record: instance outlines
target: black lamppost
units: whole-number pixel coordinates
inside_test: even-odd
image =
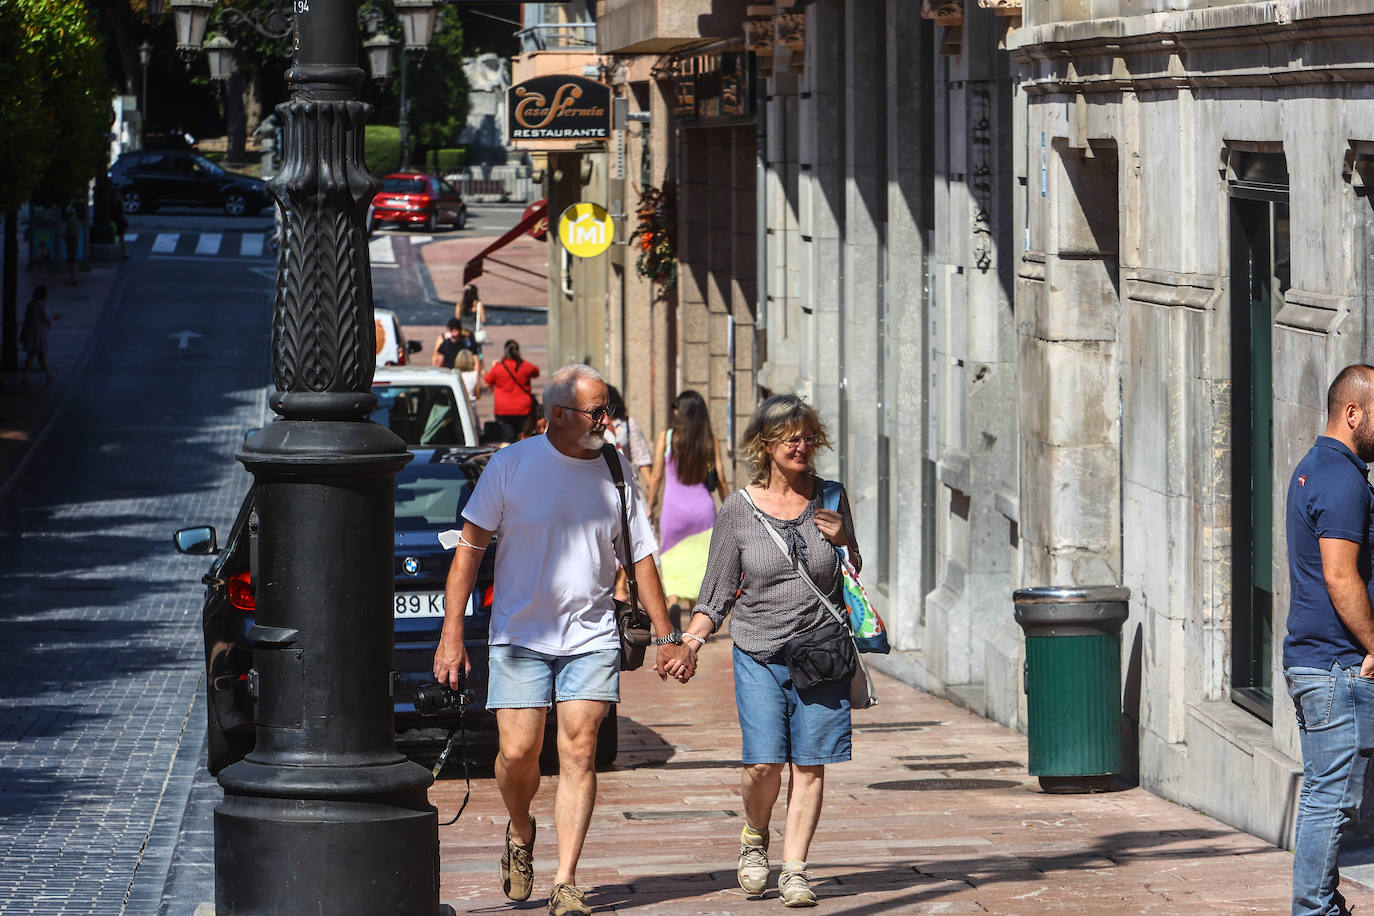
[[[146,137],[149,118],[148,100],[149,96],[148,89],[148,72],[154,48],[150,41],[145,39],[138,48],[138,54],[142,72],[141,95],[142,134]]]
[[[255,645],[250,690],[256,698],[257,744],[246,759],[220,772],[225,798],[215,811],[216,911],[237,914],[314,912],[438,916],[438,817],[426,798],[431,774],[396,751],[393,736],[392,564],[394,475],[411,458],[398,436],[367,418],[376,401],[370,390],[375,365],[370,274],[363,219],[377,185],[364,163],[365,104],[360,101],[356,1],[335,0],[297,5],[290,100],[276,109],[284,124],[285,163],[269,186],[285,213],[274,313],[271,369],[276,389],[269,402],[279,417],[246,441],[238,457],[254,477],[258,531]]]

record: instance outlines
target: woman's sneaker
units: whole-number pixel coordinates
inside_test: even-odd
[[[508,821],[505,842],[505,848],[500,863],[500,876],[503,893],[510,899],[516,901],[528,900],[532,892],[533,878],[532,856],[534,844],[535,819],[531,817],[532,836],[529,845],[522,844],[513,837]]]
[[[811,907],[817,905],[817,897],[810,887],[808,873],[803,870],[790,871],[784,870],[779,876],[778,889],[784,905],[788,907]]]
[[[767,852],[768,844],[768,836],[766,832],[761,836],[751,834],[747,827],[741,836],[741,844],[737,872],[737,879],[740,887],[751,895],[761,895],[766,888],[769,874],[769,864]]]

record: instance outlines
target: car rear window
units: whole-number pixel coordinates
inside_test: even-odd
[[[422,194],[427,192],[427,184],[423,179],[411,178],[385,178],[382,184],[382,191],[392,193],[407,193]]]
[[[462,526],[461,512],[471,494],[474,482],[462,465],[450,463],[423,463],[418,459],[399,471],[396,479],[395,502],[395,528],[403,530],[440,526]]]
[[[461,446],[476,444],[466,441],[462,423],[451,387],[440,385],[403,385],[391,384],[374,386],[371,390],[378,400],[378,407],[369,415],[372,420],[391,429],[410,447]]]

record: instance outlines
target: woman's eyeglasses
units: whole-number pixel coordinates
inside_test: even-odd
[[[798,448],[804,444],[809,447],[813,448],[817,446],[820,440],[819,436],[815,435],[799,435],[786,438],[776,439],[772,441],[781,443],[790,448]]]
[[[610,407],[602,404],[590,409],[583,409],[574,407],[570,405],[558,405],[564,409],[571,410],[587,415],[594,423],[600,423],[609,415]]]

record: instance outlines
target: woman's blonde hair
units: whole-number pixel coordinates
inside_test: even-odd
[[[455,358],[455,367],[459,370],[464,372],[473,370],[477,368],[477,360],[475,355],[468,349],[460,349]]]
[[[767,484],[771,471],[768,449],[776,441],[796,435],[804,435],[808,429],[817,437],[817,444],[808,459],[808,471],[815,474],[814,459],[818,449],[832,447],[829,433],[817,410],[795,394],[778,394],[768,398],[758,406],[745,431],[741,447],[747,465],[751,483]]]

